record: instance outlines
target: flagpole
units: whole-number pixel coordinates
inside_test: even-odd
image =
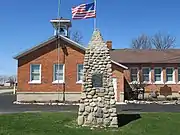
[[[59,21],[57,25],[58,25],[57,28],[57,50],[58,52],[57,53],[58,57],[57,55],[58,60],[57,64],[58,62],[58,79],[57,77],[58,81],[58,86],[57,90],[58,94],[58,101],[60,98],[59,91],[60,87],[59,89],[60,86],[59,81],[59,74],[60,66],[59,68],[60,60],[60,24],[61,26],[60,21],[60,12],[61,0],[58,0],[58,12],[57,17],[58,21]]]
[[[94,19],[94,30],[96,30],[96,29],[97,25],[96,27],[97,23],[97,18],[96,20],[97,14],[97,2],[98,1],[94,0],[94,7],[96,8],[94,8],[96,15],[96,17]]]

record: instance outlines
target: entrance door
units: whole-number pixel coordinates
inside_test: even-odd
[[[115,95],[115,99],[117,102],[117,78],[113,78],[113,84]]]

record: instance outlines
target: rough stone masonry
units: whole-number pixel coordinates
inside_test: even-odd
[[[116,108],[116,103],[114,94],[114,90],[112,80],[112,75],[111,60],[109,50],[106,44],[103,40],[103,39],[99,30],[95,30],[93,33],[92,38],[86,51],[84,60],[83,81],[82,89],[81,100],[79,107],[78,118],[78,125],[84,126],[97,127],[118,127],[117,113]]]

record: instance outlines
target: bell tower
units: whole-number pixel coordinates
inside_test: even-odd
[[[69,19],[65,19],[61,17],[61,18],[54,19],[50,20],[51,24],[53,25],[54,31],[54,35],[55,35],[59,34],[69,38],[69,28],[72,27],[71,20]]]

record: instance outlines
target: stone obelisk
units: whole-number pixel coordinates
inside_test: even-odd
[[[93,33],[91,41],[90,41],[87,49],[86,50],[84,60],[83,80],[82,89],[81,99],[79,107],[78,118],[78,125],[84,126],[97,127],[118,127],[117,114],[116,107],[116,103],[114,94],[114,90],[112,80],[112,70],[110,54],[106,44],[103,40],[103,39],[99,30],[95,30]]]

